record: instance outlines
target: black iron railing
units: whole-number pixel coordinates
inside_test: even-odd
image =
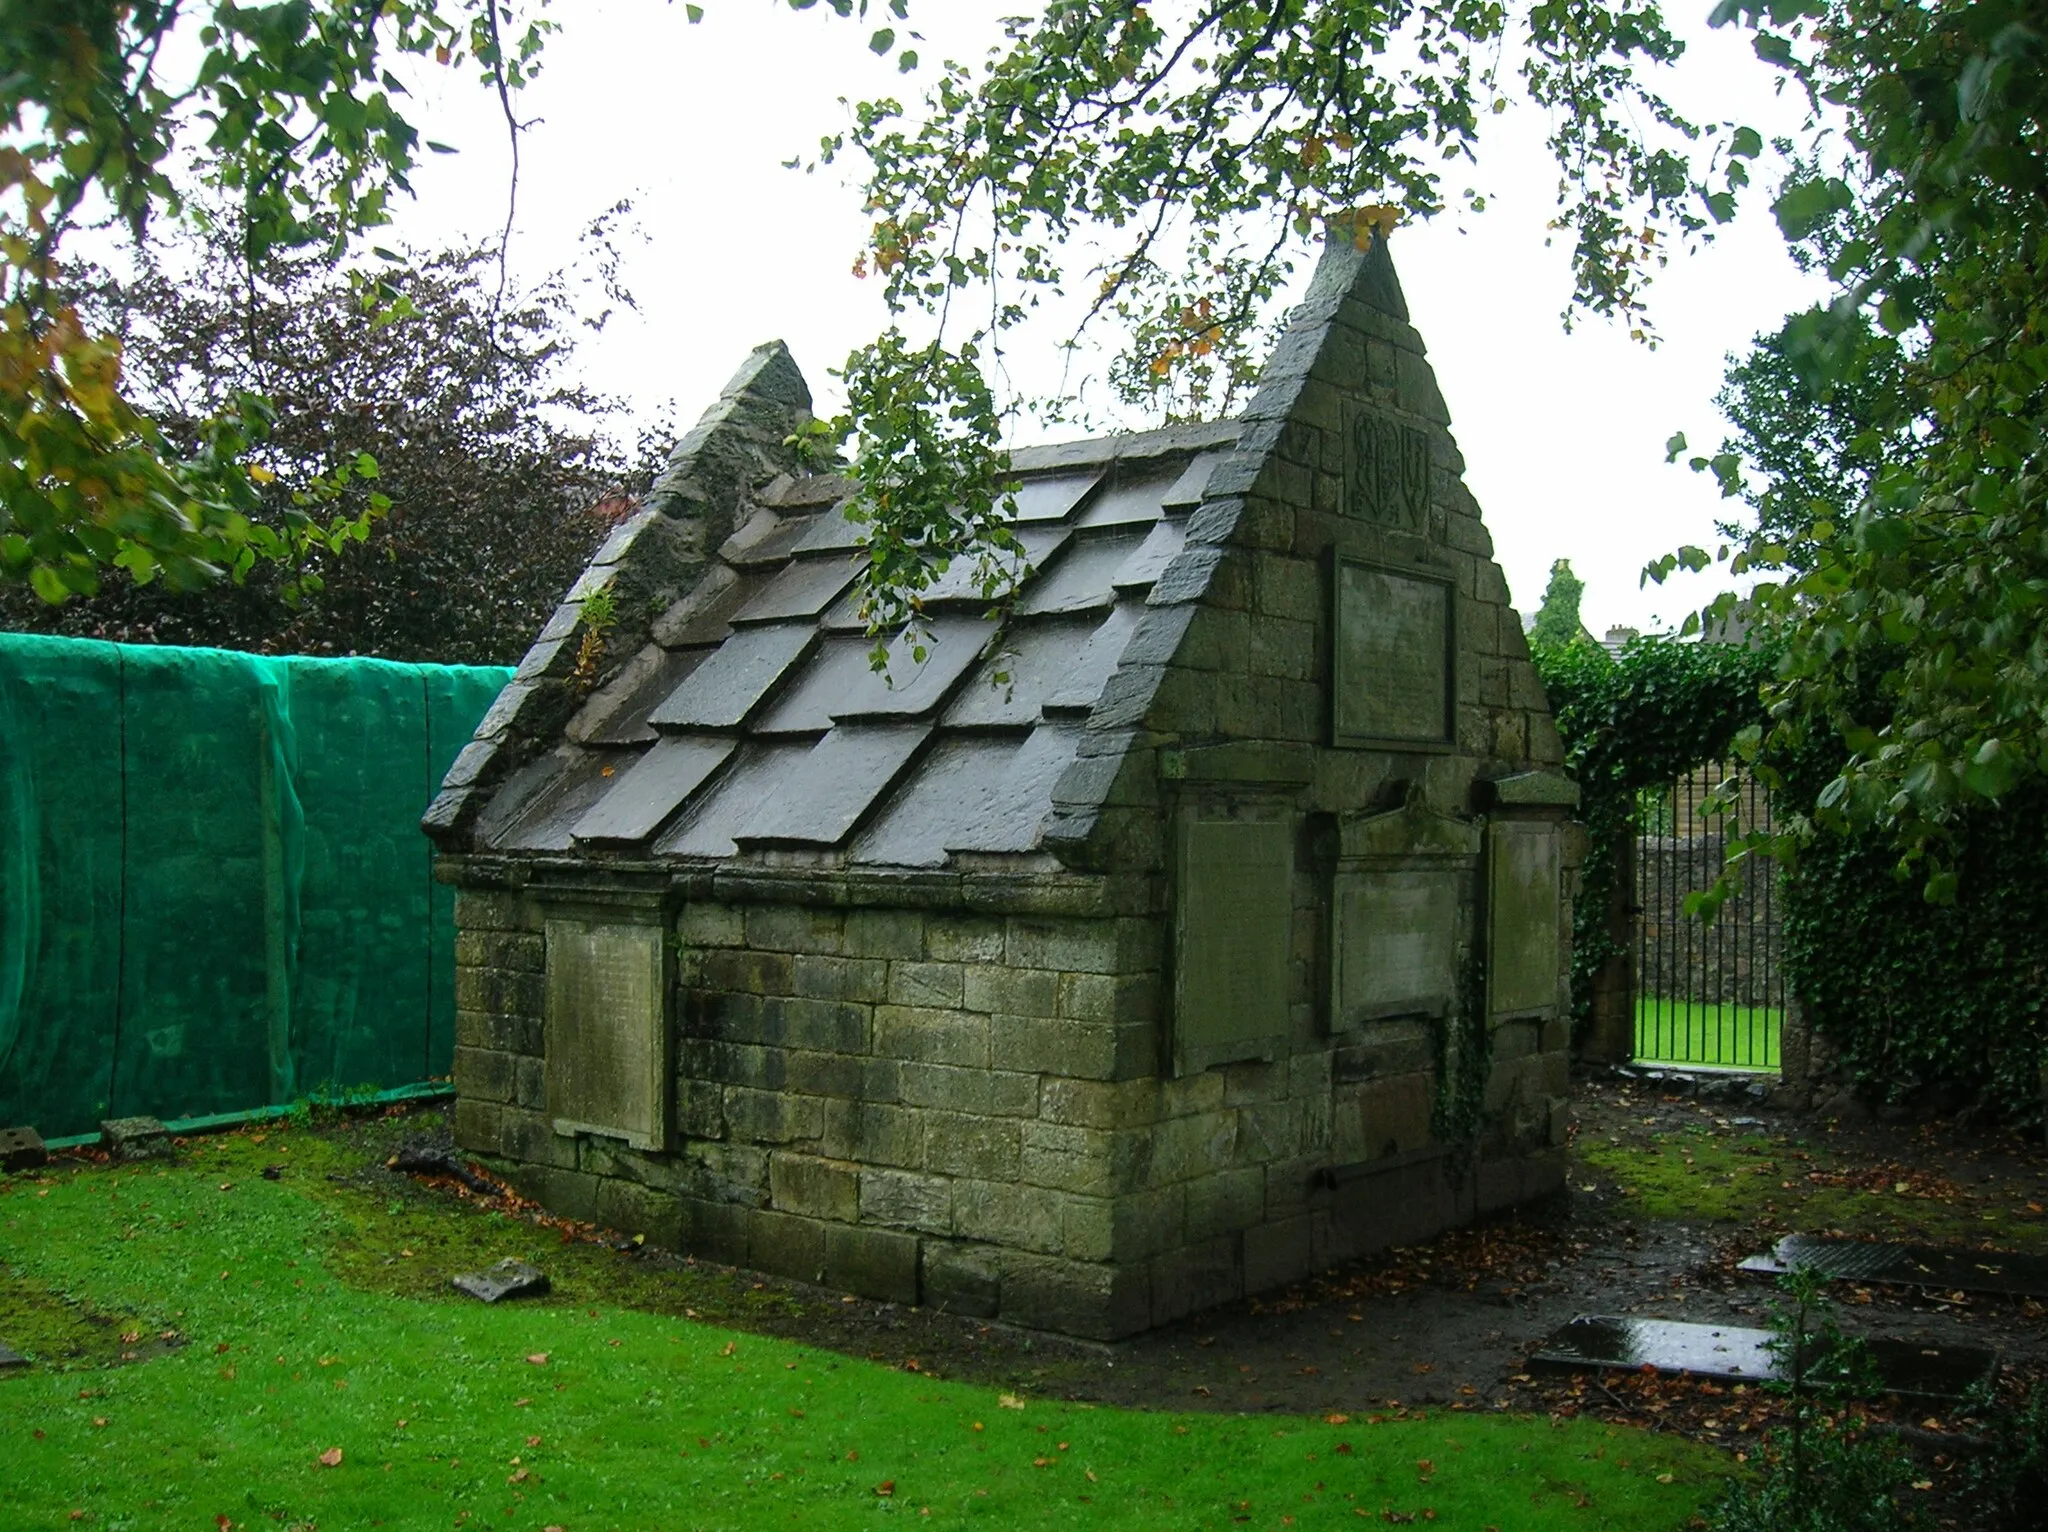
[[[1635,1055],[1639,1061],[1770,1071],[1779,1068],[1779,1040],[1784,1000],[1776,868],[1761,858],[1752,858],[1736,876],[1735,888],[1710,924],[1686,913],[1687,895],[1708,888],[1722,872],[1729,838],[1738,830],[1770,828],[1769,800],[1757,789],[1745,786],[1726,809],[1709,810],[1709,801],[1734,771],[1728,762],[1698,768],[1662,789],[1646,791],[1639,799],[1635,853]]]

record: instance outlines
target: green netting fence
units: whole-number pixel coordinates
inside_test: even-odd
[[[507,669],[302,658],[0,634],[0,1125],[34,1125],[47,1139],[91,1132],[106,1117],[196,1118],[422,1082],[449,1072],[453,1041],[452,892],[431,882],[431,850],[417,824],[440,779],[509,675]]]

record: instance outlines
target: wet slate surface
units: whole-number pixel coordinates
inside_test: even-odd
[[[494,1303],[517,1297],[545,1295],[550,1289],[550,1280],[542,1271],[526,1262],[513,1258],[508,1258],[481,1272],[461,1274],[451,1279],[451,1286],[486,1303]]]
[[[653,835],[667,818],[733,754],[736,743],[729,735],[672,735],[663,738],[633,766],[576,823],[570,832],[575,840],[638,843]]]
[[[806,651],[817,634],[809,623],[790,623],[736,631],[709,659],[695,669],[664,702],[655,707],[647,720],[658,729],[736,728]]]
[[[973,678],[959,690],[944,718],[950,726],[1028,728],[1035,724],[1047,699],[1059,691],[1089,645],[1099,626],[1085,619],[1038,625],[1019,629],[1003,650],[986,660]]]
[[[1123,476],[1093,497],[1073,523],[1081,529],[1157,522],[1162,501],[1183,476],[1180,472],[1170,471],[1163,474]]]
[[[1795,1234],[1784,1237],[1770,1253],[1749,1257],[1739,1268],[1749,1274],[1777,1276],[1799,1265],[1816,1268],[1832,1280],[1909,1285],[1949,1290],[2048,1297],[2048,1259],[2002,1252],[1972,1251],[1831,1238]]]
[[[1142,529],[1122,529],[1077,539],[1072,547],[1025,590],[1017,606],[1020,613],[1027,616],[1106,609],[1115,599],[1114,579],[1127,560],[1143,546],[1146,536]]]
[[[1016,532],[1030,563],[998,657],[972,561],[961,560],[923,594],[930,652],[919,662],[900,644],[885,673],[875,672],[854,576],[865,526],[846,517],[846,480],[822,475],[764,490],[693,589],[653,623],[652,642],[578,710],[563,747],[520,770],[496,795],[477,831],[483,843],[522,850],[646,849],[658,857],[721,859],[780,845],[839,850],[866,864],[940,865],[952,854],[1036,850],[1054,783],[1075,757],[1079,726],[1098,701],[1141,620],[1152,583],[1183,546],[1184,522],[1223,453],[1192,441],[1124,460],[1037,455],[1016,491]]]
[[[789,563],[733,614],[730,620],[735,627],[746,624],[816,617],[851,585],[856,570],[852,559],[830,554],[818,557],[799,558]]]
[[[499,843],[510,848],[543,851],[563,851],[573,848],[572,829],[621,776],[641,757],[637,750],[588,751],[549,763],[551,779],[534,793],[511,827],[498,837]]]
[[[1045,476],[1026,480],[1015,493],[1016,516],[1020,523],[1059,521],[1066,519],[1083,499],[1104,477],[1104,469],[1091,468],[1078,472]]]
[[[1737,1382],[1765,1382],[1784,1376],[1784,1361],[1771,1350],[1773,1332],[1764,1329],[1585,1314],[1553,1333],[1530,1359],[1530,1366],[1548,1371],[1635,1370],[1647,1367],[1659,1372]],[[1957,1399],[1989,1374],[1997,1360],[1991,1352],[1975,1348],[1929,1346],[1892,1338],[1865,1341],[1879,1393],[1935,1399]]]
[[[1039,828],[1051,808],[1052,789],[1076,756],[1079,744],[1079,730],[1048,724],[1037,728],[1012,755],[1001,777],[995,782],[987,812],[975,818],[947,841],[949,851],[1022,853],[1037,848]]]
[[[932,640],[922,661],[915,659],[912,645],[900,640],[892,646],[886,671],[873,670],[868,639],[851,636],[830,638],[792,686],[763,715],[756,728],[763,733],[824,732],[835,720],[913,718],[936,712],[962,674],[973,665],[988,631],[977,619],[940,620],[932,625]]]
[[[727,771],[714,783],[676,826],[663,833],[653,845],[657,854],[695,858],[725,858],[737,854],[736,836],[767,800],[777,795],[813,749],[813,742],[806,738],[792,742],[756,743],[745,746]]]
[[[850,726],[835,728],[810,750],[737,834],[737,842],[836,845],[843,841],[876,802],[890,789],[931,732],[928,724]]]
[[[1091,634],[1055,687],[1044,697],[1043,708],[1046,713],[1085,713],[1094,707],[1143,616],[1142,606],[1135,602],[1120,603]]]
[[[1161,522],[1153,526],[1143,542],[1118,567],[1111,577],[1112,587],[1120,592],[1150,587],[1185,544],[1185,529],[1177,523]]]
[[[1022,551],[1005,551],[990,559],[992,577],[997,581],[993,597],[984,589],[981,560],[969,557],[955,558],[943,573],[921,596],[927,607],[945,604],[984,605],[1003,598],[1020,583],[1020,577],[1031,571],[1041,571],[1054,562],[1072,535],[1068,528],[1056,527],[1026,527],[1016,535]]]

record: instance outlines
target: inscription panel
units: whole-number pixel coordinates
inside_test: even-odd
[[[1182,821],[1177,869],[1174,1055],[1177,1072],[1184,1075],[1230,1061],[1273,1057],[1288,1032],[1292,919],[1293,830],[1290,822],[1251,822],[1190,816]]]
[[[653,924],[599,923],[559,919],[546,922],[547,1001],[546,1036],[548,1108],[557,1133],[587,1132],[623,1139],[638,1149],[667,1148],[669,1109],[669,1046],[665,989],[666,969],[662,928]]]
[[[1490,826],[1488,840],[1489,1010],[1496,1016],[1555,1008],[1560,972],[1559,922],[1561,909],[1559,840],[1556,826],[1546,823],[1497,822]]]
[[[1444,1015],[1451,1009],[1456,989],[1456,940],[1459,915],[1461,874],[1448,870],[1339,871],[1333,903],[1335,966],[1335,1024],[1348,1027],[1392,1015]]]
[[[1336,745],[1403,744],[1440,747],[1450,744],[1455,716],[1452,587],[1446,582],[1339,558],[1335,567],[1333,740]]]

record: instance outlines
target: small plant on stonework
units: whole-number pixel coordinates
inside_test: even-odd
[[[1713,1532],[1899,1532],[1921,1523],[1896,1497],[1910,1477],[1910,1465],[1898,1447],[1869,1438],[1853,1401],[1873,1391],[1874,1381],[1867,1347],[1843,1334],[1832,1316],[1821,1272],[1798,1266],[1779,1280],[1784,1299],[1774,1315],[1772,1346],[1784,1373],[1769,1387],[1792,1400],[1791,1423],[1767,1440],[1762,1472],[1753,1482],[1733,1485],[1709,1518]]]
[[[586,692],[594,685],[606,648],[606,634],[617,622],[616,596],[609,582],[583,598],[579,604],[582,631],[571,683],[578,692]]]

